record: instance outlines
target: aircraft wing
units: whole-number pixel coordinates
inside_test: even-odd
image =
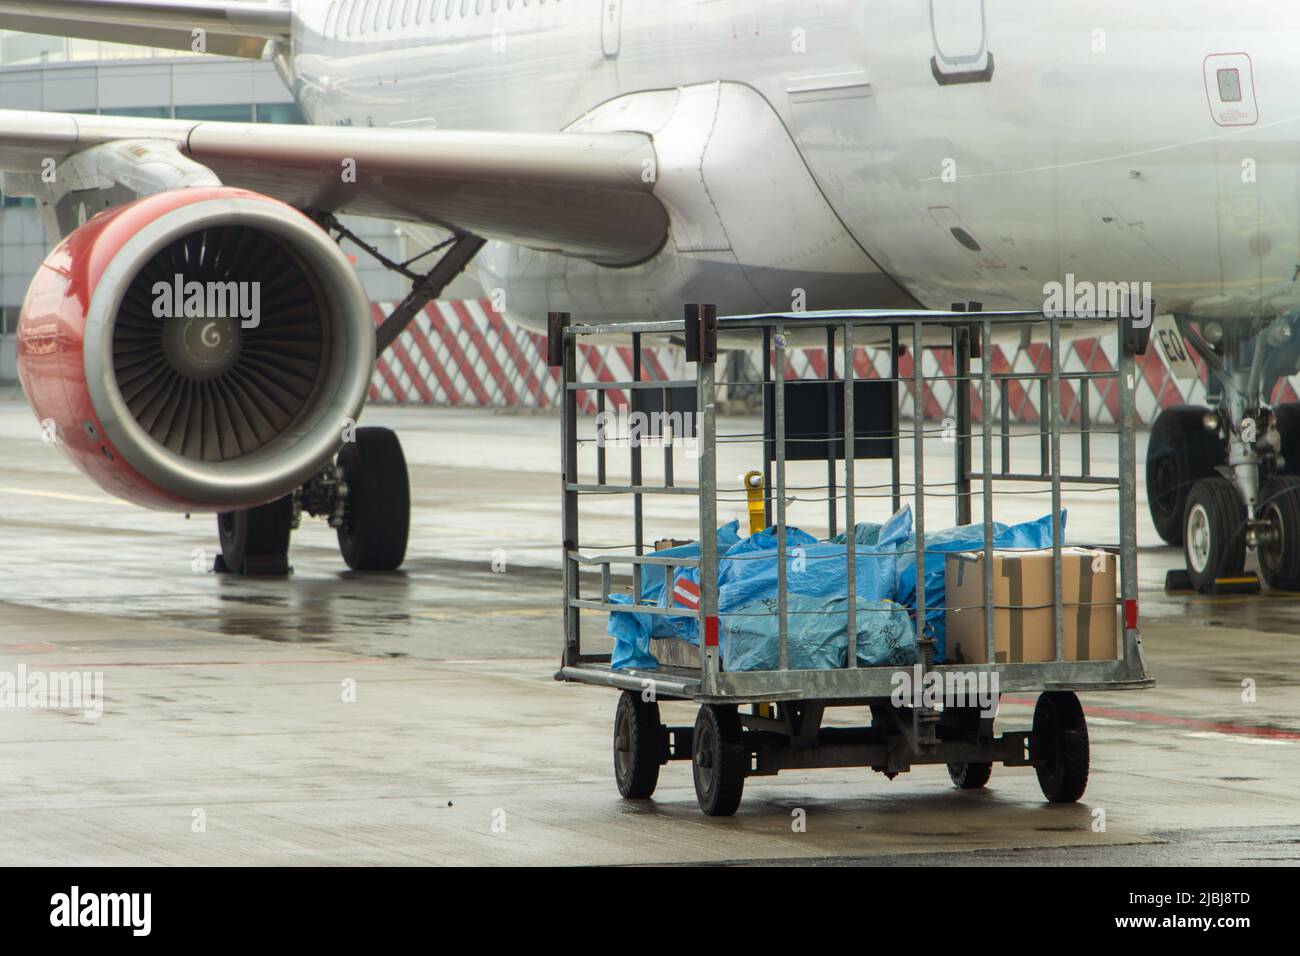
[[[150,189],[160,150],[193,167],[210,170],[225,185],[249,189],[277,198],[303,210],[350,213],[432,225],[613,265],[629,265],[653,256],[667,239],[668,215],[654,194],[654,147],[650,137],[640,133],[511,133],[227,123],[0,110],[0,170],[20,176],[5,183],[26,183],[33,194],[42,196],[42,171],[63,169],[67,161],[97,147],[111,154],[97,168],[139,195],[187,183],[163,178]],[[22,5],[0,2],[4,9]]]
[[[252,2],[206,2],[199,0],[13,0],[0,0],[0,28],[23,32],[115,42],[260,59],[268,41],[290,39],[291,11],[287,8]]]

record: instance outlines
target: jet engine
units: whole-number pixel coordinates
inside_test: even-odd
[[[364,405],[374,361],[374,328],[367,297],[348,259],[323,230],[297,210],[260,194],[218,187],[170,191],[102,212],[66,237],[41,265],[27,293],[19,324],[18,365],[23,387],[48,440],[57,442],[77,466],[106,491],[139,505],[178,511],[228,511],[267,503],[293,491],[331,460]]]

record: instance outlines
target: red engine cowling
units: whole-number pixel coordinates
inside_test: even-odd
[[[318,226],[293,208],[259,194],[224,187],[166,192],[106,211],[71,233],[46,259],[30,285],[19,322],[18,361],[21,382],[38,419],[55,425],[60,445],[80,469],[107,491],[137,504],[170,510],[222,511],[262,504],[291,492],[329,460],[364,404],[374,360],[374,331],[366,295],[348,259]]]

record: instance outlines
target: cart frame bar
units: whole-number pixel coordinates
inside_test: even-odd
[[[549,351],[562,373],[562,494],[564,622],[563,660],[557,679],[643,691],[650,687],[658,697],[720,704],[818,700],[832,704],[890,698],[896,667],[858,667],[856,602],[848,601],[848,659],[843,669],[789,670],[786,516],[787,425],[784,387],[790,331],[826,330],[827,382],[835,381],[836,339],[839,335],[844,392],[843,415],[848,594],[856,594],[854,397],[856,345],[866,337],[889,348],[894,393],[891,498],[895,512],[904,500],[900,467],[899,388],[913,388],[913,506],[917,581],[925,581],[925,430],[922,398],[927,381],[952,381],[957,389],[956,522],[969,525],[974,496],[983,501],[983,606],[987,661],[995,661],[993,482],[1051,482],[1055,660],[1043,662],[935,665],[925,629],[925,587],[917,587],[918,673],[996,671],[1001,692],[1132,689],[1150,686],[1137,619],[1135,358],[1131,351],[1131,320],[1122,317],[1089,319],[1113,325],[1119,359],[1115,372],[1065,372],[1061,365],[1061,323],[1039,312],[986,312],[975,302],[945,312],[857,311],[718,318],[712,306],[687,305],[683,321],[575,325],[567,313],[552,313],[548,325],[554,338]],[[726,672],[722,669],[718,617],[716,356],[718,335],[741,334],[745,346],[761,343],[764,396],[773,402],[774,439],[764,439],[766,512],[777,533],[779,667],[771,671]],[[674,484],[670,446],[665,448],[665,484],[648,486],[642,479],[641,446],[631,448],[631,484],[606,482],[606,449],[598,448],[596,483],[579,482],[578,395],[596,391],[600,411],[610,390],[662,391],[668,409],[668,390],[691,386],[698,396],[698,473],[695,487]],[[1121,653],[1117,660],[1066,661],[1061,561],[1065,538],[1061,511],[1063,483],[1116,487],[1119,499],[1119,598]],[[642,594],[642,569],[664,574],[666,596],[672,567],[700,568],[700,608],[636,605],[636,612],[699,620],[700,667],[612,671],[608,655],[582,652],[581,611],[616,612],[632,608],[610,601],[611,567],[631,565],[634,596]],[[697,496],[700,558],[664,558],[645,553],[643,499],[645,495]],[[588,555],[579,546],[579,506],[581,495],[633,495],[634,555]],[[1039,474],[1011,471],[1008,386],[1013,381],[1041,383]],[[992,372],[994,331],[1008,325],[1022,328],[1046,323],[1050,339],[1050,369],[1022,375]],[[585,335],[633,337],[633,382],[588,382],[577,379],[576,342]],[[1091,475],[1093,419],[1088,384],[1113,379],[1118,398],[1118,476]],[[642,378],[640,355],[642,335],[686,340],[696,379],[649,383]],[[1080,382],[1080,475],[1061,475],[1062,413],[1059,398],[1063,381]],[[922,359],[926,349],[952,349],[954,374],[926,376]],[[972,391],[981,398],[981,470],[972,471]],[[933,712],[913,708],[913,739],[932,742]],[[827,435],[830,527],[836,524],[834,435]],[[582,595],[580,569],[595,566],[601,573],[600,599]],[[994,471],[994,425],[1000,424],[1001,467]],[[913,359],[909,376],[899,374],[904,341]],[[995,387],[1002,399],[999,424],[991,413]],[[970,373],[970,358],[980,357],[980,371]]]

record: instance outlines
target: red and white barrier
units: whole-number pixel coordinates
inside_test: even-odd
[[[370,395],[371,401],[383,403],[543,409],[560,405],[559,370],[546,367],[546,336],[507,324],[486,300],[439,301],[428,306],[377,362]],[[606,382],[632,380],[633,355],[631,347],[599,347],[581,342],[577,353],[581,379]],[[683,377],[686,365],[683,351],[669,346],[642,349],[643,379],[660,381]],[[394,303],[380,303],[372,306],[377,325],[393,310]],[[581,411],[595,412],[594,398],[588,393],[579,393]],[[625,392],[614,390],[608,393],[611,407],[627,404]]]
[[[541,409],[559,406],[558,370],[547,369],[545,336],[508,324],[485,300],[440,301],[429,305],[377,363],[369,397],[378,403]],[[1204,402],[1204,376],[1192,383],[1178,381],[1170,372],[1156,343],[1139,359],[1136,404],[1139,420],[1148,424],[1163,407]],[[632,379],[633,353],[629,346],[579,344],[579,372],[584,380],[623,381]],[[1064,372],[1113,371],[1116,360],[1114,342],[1092,339],[1070,342],[1063,363]],[[643,378],[658,381],[688,377],[683,350],[667,346],[642,348]],[[1037,344],[1009,353],[995,346],[992,358],[995,373],[1050,371],[1047,345]],[[1007,392],[1012,422],[1035,423],[1039,420],[1039,384],[1012,382]],[[1090,411],[1095,424],[1113,424],[1119,409],[1115,381],[1088,382]],[[924,408],[927,419],[939,420],[954,413],[954,383],[936,380],[925,388]],[[822,377],[827,369],[824,349],[796,350],[789,355],[787,378]],[[874,378],[888,376],[889,357],[881,350],[858,350],[854,368],[859,377]],[[1062,381],[1061,404],[1068,421],[1079,422],[1081,406],[1078,382]],[[950,352],[927,352],[923,358],[926,376],[953,374]],[[1299,401],[1300,380],[1281,383],[1274,401]],[[372,306],[376,324],[380,324],[395,304],[384,302]],[[579,393],[582,412],[596,411],[590,393]],[[608,399],[613,408],[626,403],[625,393],[612,390]],[[910,354],[899,360],[903,377],[912,375]],[[912,415],[911,387],[904,398],[903,415]],[[995,388],[994,415],[1000,415],[1000,399]],[[977,417],[981,408],[977,399],[972,408]]]

